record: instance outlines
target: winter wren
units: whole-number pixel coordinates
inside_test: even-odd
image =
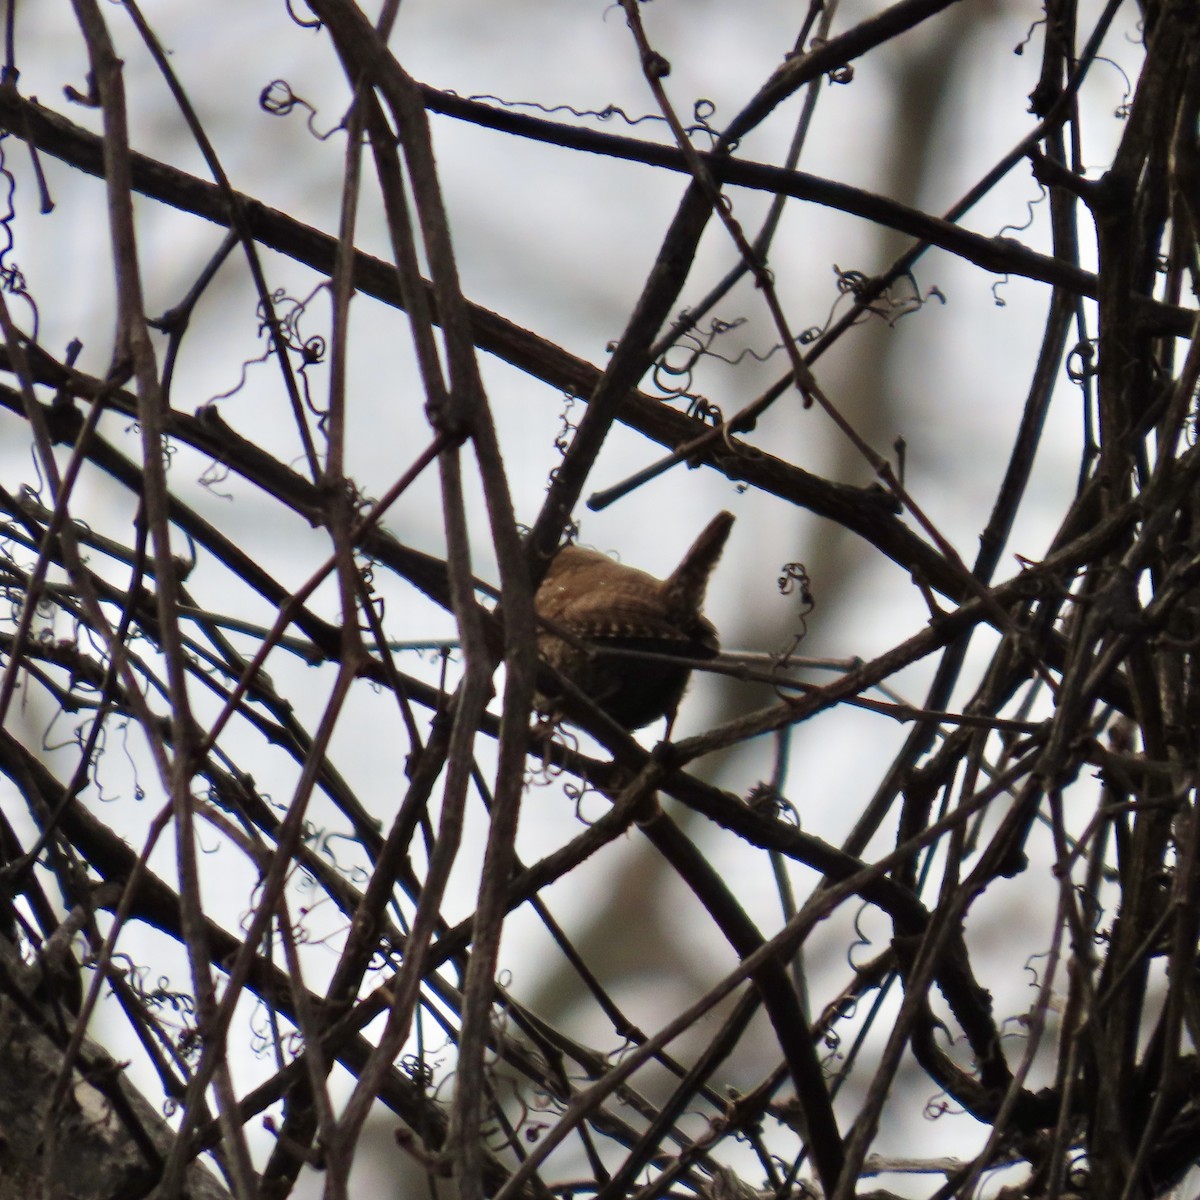
[[[689,659],[715,657],[719,648],[716,629],[701,613],[709,577],[720,557],[735,518],[729,512],[721,512],[708,525],[665,581],[617,562],[599,552],[569,545],[557,551],[534,598],[537,612],[593,649],[585,649],[544,628],[539,635],[539,653],[548,664],[570,679],[618,724],[629,730],[640,729],[663,716],[673,714],[687,685],[691,668],[666,662],[666,655]],[[622,656],[619,651],[652,652],[665,658],[658,660]]]

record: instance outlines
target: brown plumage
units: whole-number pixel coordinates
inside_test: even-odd
[[[709,578],[724,547],[735,517],[724,511],[712,520],[665,581],[617,562],[598,552],[574,546],[563,547],[553,559],[535,598],[536,612],[601,652],[591,653],[544,628],[539,634],[539,652],[545,661],[571,680],[622,727],[633,731],[674,712],[686,687],[691,669],[668,662],[622,656],[604,651],[636,650],[688,658],[714,658],[719,648],[716,629],[701,613]]]

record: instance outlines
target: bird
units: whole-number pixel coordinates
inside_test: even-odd
[[[537,639],[540,658],[573,683],[619,725],[628,731],[640,729],[665,716],[672,719],[687,685],[692,668],[667,661],[667,655],[684,659],[714,658],[719,650],[718,632],[702,612],[708,581],[721,555],[735,519],[732,513],[720,512],[700,534],[674,571],[664,579],[618,562],[603,553],[571,544],[557,550],[535,595],[535,610],[543,622]],[[545,712],[560,710],[562,698],[539,694],[536,705]],[[621,655],[622,651],[650,652],[663,657],[652,659]]]

